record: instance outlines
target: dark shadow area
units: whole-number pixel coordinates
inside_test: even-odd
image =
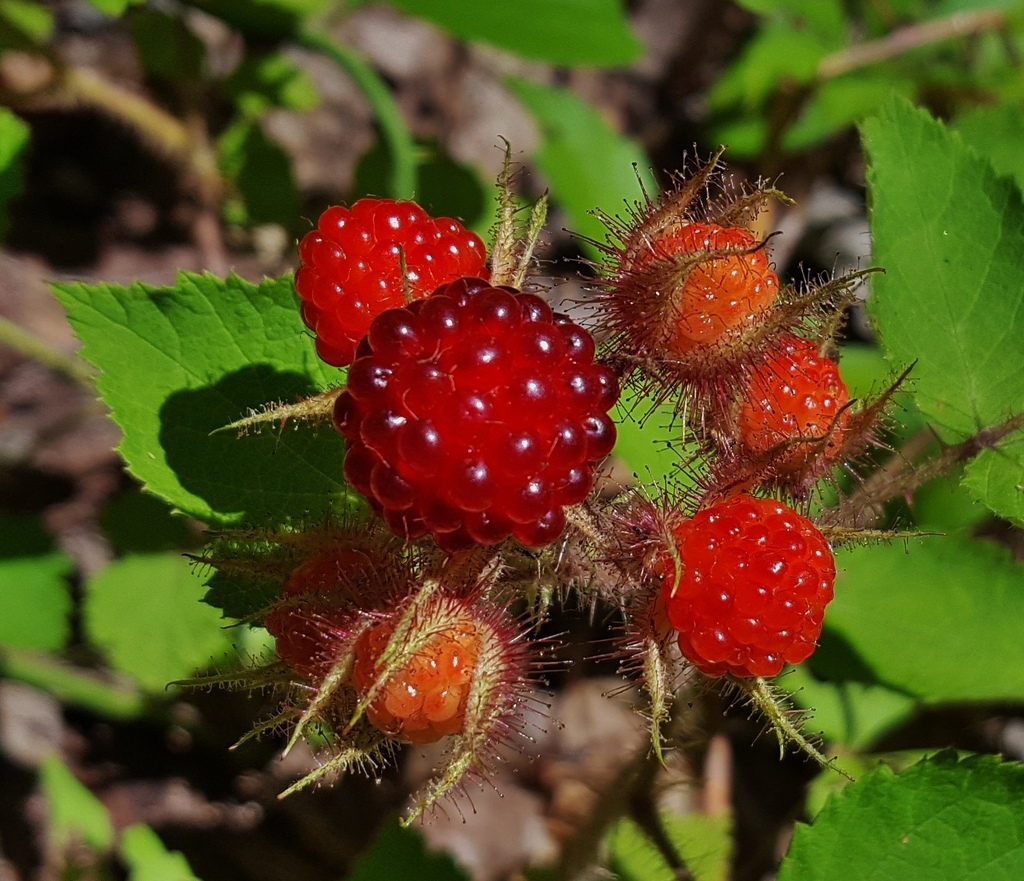
[[[240,433],[222,428],[269,404],[290,403],[317,393],[306,377],[262,364],[246,367],[222,378],[216,385],[176,392],[165,401],[160,412],[160,441],[169,465],[184,488],[203,499],[213,509],[216,518],[228,522],[242,521],[253,525],[273,523],[289,517],[324,517],[334,493],[342,489],[343,442],[328,423],[316,429],[304,424],[267,425]]]

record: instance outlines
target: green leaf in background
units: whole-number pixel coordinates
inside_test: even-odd
[[[591,212],[598,209],[614,216],[623,214],[623,202],[634,203],[640,195],[637,173],[650,194],[658,191],[642,148],[635,142],[614,132],[593,108],[568,91],[519,79],[509,79],[506,84],[517,98],[525,105],[541,127],[542,143],[533,160],[551,186],[553,197],[569,216],[576,234],[601,242],[605,240],[607,229]],[[596,249],[585,245],[593,257]]]
[[[56,651],[65,645],[70,631],[69,616],[73,606],[66,581],[72,569],[72,563],[64,554],[53,552],[50,539],[34,518],[0,515],[0,646]]]
[[[129,6],[140,4],[145,2],[145,0],[88,0],[89,3],[104,14],[112,18],[117,18],[121,16]]]
[[[828,46],[819,40],[784,23],[767,24],[748,42],[739,56],[710,90],[707,97],[710,108],[717,111],[738,107],[748,112],[759,108],[782,81],[804,84],[814,81],[820,61],[828,53]]]
[[[1004,104],[991,107],[975,108],[957,117],[952,124],[966,144],[974,148],[991,163],[997,173],[1013,177],[1020,189],[1024,190],[1024,152],[1020,149],[1024,140],[1024,111],[1018,106]]]
[[[277,41],[285,38],[299,29],[305,21],[323,11],[329,4],[331,0],[190,0],[190,4],[228,23],[245,34]]]
[[[390,4],[412,15],[426,19],[462,39],[485,42],[528,58],[535,58],[556,64],[609,66],[629,64],[640,56],[642,47],[629,28],[621,0],[517,0],[513,2],[480,2],[476,0],[389,0]]]
[[[915,524],[918,529],[927,532],[949,533],[960,530],[964,532],[978,525],[991,516],[989,509],[977,500],[976,496],[963,482],[963,469],[958,468],[933,480],[916,490],[910,502]]]
[[[414,879],[418,881],[468,881],[468,876],[454,861],[450,855],[439,853],[428,853],[421,835],[412,829],[400,827],[397,822],[392,821],[385,826],[367,852],[355,866],[345,881],[397,881],[401,879]]]
[[[124,435],[119,451],[132,472],[144,485],[182,511],[210,524],[264,523],[297,517],[319,517],[343,501],[345,490],[342,475],[343,443],[333,430],[288,426],[242,437],[218,430],[270,402],[291,402],[340,382],[342,374],[319,361],[299,315],[290,276],[254,285],[233,276],[225,280],[208,275],[181,274],[175,287],[60,284],[53,286],[83,344],[81,355],[101,370],[96,386]]]
[[[810,826],[798,824],[788,853],[778,870],[777,881],[878,881],[897,878],[901,881],[1019,881],[1024,873],[1024,767],[988,755],[958,759],[953,753],[944,753],[916,764],[899,775],[883,766],[851,784],[826,804]]]
[[[892,101],[862,128],[869,159],[868,177],[875,262],[887,271],[873,277],[870,307],[889,357],[899,366],[916,361],[913,382],[921,412],[939,427],[947,440],[959,440],[1024,410],[1024,216],[1021,194],[1012,181],[998,178],[988,163],[924,111],[901,99]]]
[[[83,611],[85,631],[91,642],[105,652],[113,668],[131,677],[143,687],[161,693],[170,681],[191,676],[199,669],[205,669],[224,658],[230,648],[230,640],[219,611],[201,602],[205,591],[203,575],[194,571],[194,566],[177,554],[132,555],[112,563],[87,581]]]
[[[841,45],[846,35],[847,23],[843,0],[738,0],[739,5],[753,12],[785,21],[798,30],[810,31],[820,38],[834,45]]]
[[[870,69],[822,83],[806,103],[799,118],[786,131],[781,143],[786,151],[795,152],[807,149],[844,130],[874,112],[895,92],[909,97],[917,89],[913,80],[896,77],[891,71]]]
[[[4,108],[0,108],[0,241],[5,237],[8,229],[7,207],[10,201],[21,193],[23,186],[22,155],[29,143],[29,127],[16,116]]]
[[[122,833],[119,851],[123,861],[129,869],[128,881],[199,881],[184,855],[176,851],[168,851],[156,832],[146,825],[138,824],[127,827]]]
[[[660,817],[661,825],[669,840],[696,881],[727,881],[732,851],[731,835],[732,823],[728,816],[712,817],[696,813],[683,816],[665,814]],[[656,847],[632,820],[624,818],[618,821],[608,834],[606,839],[609,869],[622,881],[673,881],[678,875],[667,863]]]
[[[672,404],[666,404],[652,410],[648,400],[638,400],[632,392],[627,391],[624,398],[612,413],[617,425],[617,439],[614,454],[623,460],[642,483],[664,485],[669,482],[685,481],[687,473],[683,468],[697,452],[693,446],[684,443],[684,428]]]
[[[456,218],[486,240],[496,219],[496,200],[491,197],[491,185],[482,181],[480,176],[473,168],[456,162],[436,144],[417,144],[417,178],[415,188],[415,200],[433,217],[444,216]],[[367,196],[380,197],[389,192],[392,175],[390,152],[383,140],[378,140],[371,149],[362,155],[357,163],[351,201]]]
[[[181,17],[167,14],[150,7],[134,10],[130,18],[130,28],[137,56],[147,74],[172,82],[193,82],[199,80],[202,74],[205,52],[205,47],[201,39],[187,27]]]
[[[223,84],[225,94],[238,105],[245,115],[254,119],[274,106],[301,112],[312,110],[319,104],[320,96],[315,84],[307,73],[281,52],[259,54],[251,53],[245,57]]]
[[[53,16],[45,6],[32,0],[0,0],[0,49],[6,48],[31,51],[37,49],[48,41],[52,33],[54,25]]]
[[[245,226],[269,223],[281,225],[290,230],[298,221],[300,210],[300,195],[292,173],[291,159],[284,149],[265,135],[258,119],[243,118],[227,128],[218,141],[219,165],[224,176],[234,184],[242,201],[228,218],[231,222]]]
[[[778,686],[788,692],[796,705],[810,711],[810,715],[803,727],[805,731],[821,735],[828,744],[845,746],[857,749],[867,749],[881,737],[912,716],[918,706],[916,699],[878,685],[868,685],[858,682],[826,682],[816,679],[805,664],[789,671],[777,681]]]
[[[104,852],[112,847],[114,839],[114,830],[109,816],[104,806],[71,772],[56,755],[45,758],[40,767],[40,776],[50,821],[49,838],[63,850],[75,843],[81,843],[93,851]]]
[[[833,602],[828,607],[821,644],[807,664],[818,678],[839,681],[850,680],[883,685],[928,703],[1024,701],[1024,641],[1020,636],[1020,623],[1024,618],[1024,566],[1014,562],[1008,550],[985,541],[952,535],[919,539],[906,546],[900,542],[839,550],[836,555],[838,574]]]

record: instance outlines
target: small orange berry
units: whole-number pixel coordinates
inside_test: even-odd
[[[432,743],[447,735],[458,733],[464,725],[467,700],[472,686],[480,650],[481,634],[478,625],[467,617],[431,637],[421,650],[387,678],[367,709],[367,717],[380,730],[394,739],[414,744]],[[353,683],[361,699],[366,696],[385,669],[381,659],[398,623],[390,618],[366,630],[356,643]]]

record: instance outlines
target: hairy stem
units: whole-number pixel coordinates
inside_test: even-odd
[[[984,450],[994,448],[1008,436],[1024,428],[1024,413],[1011,417],[998,425],[983,429],[959,444],[944,447],[938,455],[919,464],[913,461],[937,439],[930,428],[923,429],[911,438],[894,458],[862,484],[853,494],[841,500],[839,505],[827,516],[826,523],[853,526],[865,525],[877,518],[883,505],[891,499],[909,495],[925,484],[948,471],[956,465],[970,461]]]

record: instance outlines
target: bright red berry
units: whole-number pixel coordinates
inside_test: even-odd
[[[740,227],[728,227],[710,223],[686,223],[667,228],[647,242],[639,252],[624,262],[624,270],[631,271],[664,264],[668,289],[660,292],[674,304],[662,333],[663,343],[674,355],[684,356],[694,350],[714,346],[728,334],[742,331],[757,323],[777,298],[779,289],[778,277],[770,267],[763,249],[703,259],[682,276],[682,288],[671,290],[676,276],[671,267],[676,259],[702,251],[753,249],[758,243],[753,234]]]
[[[411,539],[430,533],[444,549],[496,543],[511,535],[528,547],[541,547],[557,539],[565,525],[564,507],[582,501],[592,488],[596,463],[611,452],[617,431],[607,414],[619,395],[613,372],[594,362],[595,343],[589,333],[563,316],[554,315],[542,299],[507,288],[493,288],[480,279],[463,279],[438,289],[429,299],[386,312],[375,319],[348,374],[347,389],[337,400],[334,419],[339,432],[349,441],[344,470],[350,484],[370,500],[396,534]]]
[[[819,354],[817,345],[809,341],[790,335],[749,375],[737,414],[737,432],[740,445],[752,455],[761,456],[781,448],[776,470],[783,474],[802,472],[817,456],[825,456],[841,442],[848,415],[849,392],[834,362]]]
[[[297,568],[284,584],[279,603],[265,616],[265,627],[276,638],[276,655],[301,676],[312,681],[322,680],[330,671],[336,659],[332,640],[325,638],[325,629],[347,625],[352,613],[356,583],[374,571],[375,564],[370,555],[362,550],[342,547],[329,550],[312,557]],[[372,599],[362,595],[359,602],[366,604]]]
[[[373,318],[388,308],[401,306],[409,300],[423,298],[440,285],[464,276],[486,276],[486,254],[482,239],[451,218],[430,218],[421,207],[412,202],[365,198],[348,208],[333,205],[320,216],[317,229],[307,234],[298,245],[302,265],[295,277],[296,290],[302,301],[302,319],[316,334],[317,353],[325,362],[340,367],[351,363],[356,344],[366,333]]]
[[[683,655],[708,676],[776,676],[786,663],[803,662],[813,651],[821,631],[825,607],[831,601],[836,570],[834,560],[826,539],[811,522],[778,501],[741,494],[703,510],[673,529],[674,549],[660,558],[656,568],[662,576],[662,597]]]
[[[476,674],[481,647],[481,628],[467,612],[444,629],[436,631],[410,659],[387,677],[366,709],[367,717],[373,725],[393,739],[415,744],[431,743],[462,730],[465,720],[467,703]],[[360,699],[367,697],[378,678],[387,671],[382,658],[396,628],[398,621],[392,617],[366,630],[356,642],[352,682]]]

